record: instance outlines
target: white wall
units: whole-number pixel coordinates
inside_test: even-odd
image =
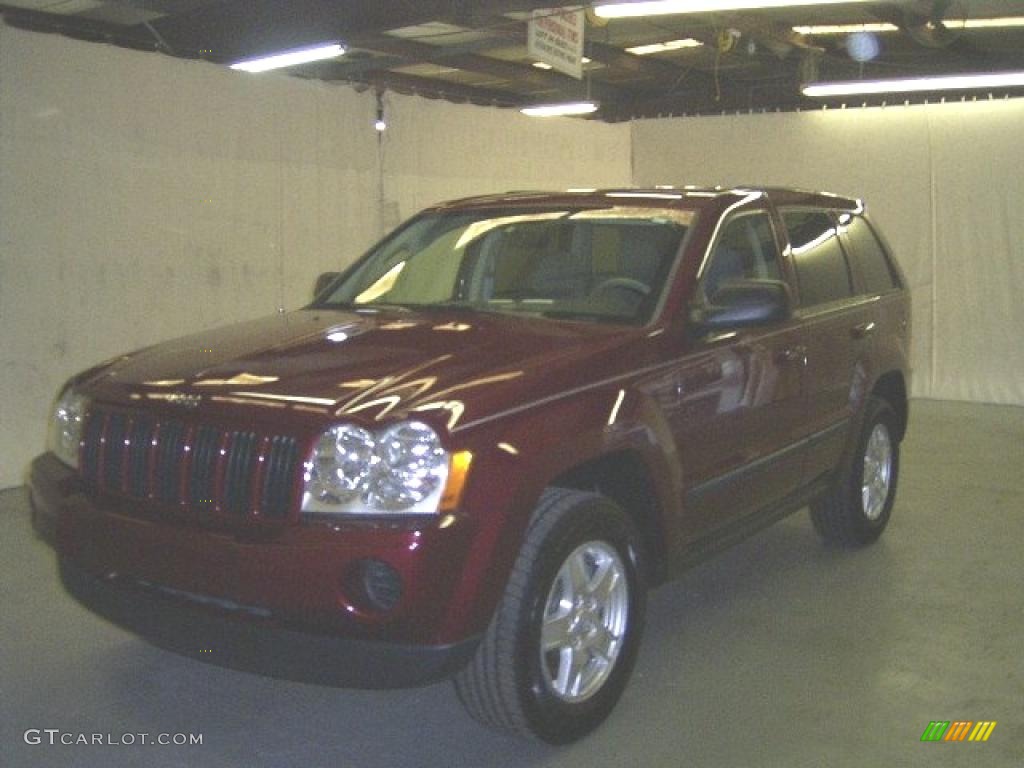
[[[864,198],[870,213],[887,235],[908,278],[913,295],[913,391],[916,396],[1024,405],[1024,198],[1021,170],[1024,165],[1024,99],[796,113],[646,120],[633,123],[634,181],[639,184],[765,184],[821,189]]]
[[[389,129],[381,146],[374,128],[375,98],[348,88],[272,74],[255,76],[215,66],[11,29],[0,25],[0,488],[20,483],[30,458],[41,451],[51,397],[67,376],[106,357],[177,335],[305,304],[316,273],[347,265],[380,235],[380,158],[383,162],[385,193],[404,218],[429,203],[452,197],[517,188],[618,185],[629,183],[630,128],[566,120],[532,121],[515,113],[388,95]]]
[[[511,110],[499,110],[435,101],[387,96],[385,102],[389,123],[384,142],[385,196],[398,202],[403,217],[437,200],[494,191],[619,186],[631,184],[629,125],[605,125],[574,119],[531,119]]]

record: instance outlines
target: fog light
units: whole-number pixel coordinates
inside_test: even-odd
[[[380,612],[388,611],[395,607],[402,595],[402,587],[401,576],[393,567],[382,561],[373,559],[360,561],[358,566],[356,583],[365,607]]]

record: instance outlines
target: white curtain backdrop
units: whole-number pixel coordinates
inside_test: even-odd
[[[855,108],[796,113],[643,120],[633,123],[634,181],[639,184],[747,184],[795,186],[863,197],[869,212],[887,235],[908,278],[913,296],[913,394],[922,397],[1024,405],[1024,130],[1024,99],[984,101],[877,108]]]
[[[377,108],[374,94],[278,74],[251,75],[212,65],[12,29],[0,23],[0,348],[0,488],[20,483],[30,458],[41,451],[51,399],[67,376],[111,356],[189,332],[304,305],[317,273],[345,267],[378,238],[383,227],[431,203],[459,196],[523,188],[624,185],[629,183],[630,128],[568,119],[537,121],[506,110],[468,107],[390,95],[386,99],[390,126],[381,143],[373,126]]]
[[[184,333],[303,304],[317,272],[343,267],[377,238],[382,228],[439,199],[506,190],[668,183],[793,185],[862,196],[894,245],[914,293],[914,395],[1024,405],[1024,187],[1022,183],[1024,100],[804,113],[638,121],[632,127],[575,120],[535,121],[512,112],[387,95],[389,129],[380,141],[372,126],[377,106],[372,94],[280,75],[252,76],[216,66],[15,30],[0,24],[0,418],[0,488],[20,483],[29,458],[40,451],[51,397],[65,377],[103,358]]]

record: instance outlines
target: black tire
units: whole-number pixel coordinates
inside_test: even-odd
[[[646,596],[638,535],[630,519],[614,502],[599,494],[556,488],[545,490],[533,515],[502,600],[472,661],[454,678],[458,696],[471,715],[484,724],[502,730],[536,737],[553,745],[576,741],[597,727],[613,709],[631,674],[642,633]],[[588,616],[622,616],[625,605],[625,619],[614,658],[601,682],[583,700],[571,701],[572,691],[560,695],[551,681],[552,659],[565,659],[555,651],[541,654],[541,633],[549,603],[561,607],[564,601],[551,601],[565,580],[570,559],[584,556],[592,545],[595,553],[610,555],[603,562],[617,570],[612,582],[625,585],[625,594],[615,586],[618,609]],[[585,669],[602,666],[594,656]],[[556,617],[548,615],[549,629]],[[595,636],[599,629],[589,624]]]
[[[810,505],[811,518],[816,530],[825,542],[833,545],[851,548],[864,546],[877,540],[888,524],[896,493],[899,470],[898,418],[887,401],[872,396],[866,404],[863,424],[854,450],[829,493]],[[872,437],[880,431],[888,441],[890,454],[885,492],[865,493],[865,472],[875,476],[873,468],[877,463],[866,459]],[[884,494],[884,500],[878,501]]]

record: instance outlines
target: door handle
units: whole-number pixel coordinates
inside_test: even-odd
[[[806,354],[807,350],[805,346],[801,345],[797,345],[792,347],[788,347],[780,350],[776,356],[777,361],[780,363],[805,362],[806,358]]]
[[[876,323],[874,321],[870,321],[853,326],[850,330],[851,336],[855,339],[862,339],[867,337],[875,331],[876,327]]]

